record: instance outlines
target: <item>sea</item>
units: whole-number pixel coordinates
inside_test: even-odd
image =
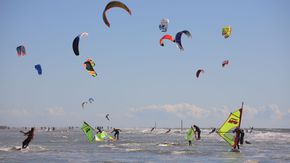
[[[19,131],[24,129],[18,128],[0,129],[0,163],[86,163],[105,162],[109,163],[128,162],[146,162],[150,163],[161,162],[205,162],[232,163],[246,162],[244,163],[290,162],[290,129],[254,129],[251,133],[245,132],[245,139],[249,144],[244,144],[240,146],[240,152],[229,152],[230,146],[220,137],[215,133],[209,134],[211,129],[202,129],[201,136],[201,140],[194,141],[191,147],[185,139],[186,129],[171,129],[170,133],[165,133],[168,129],[157,128],[151,132],[151,128],[133,128],[121,129],[119,141],[110,142],[95,142],[90,144],[83,133],[80,128],[66,129],[68,128],[57,128],[53,131],[36,129],[34,138],[27,149],[23,150],[17,150],[25,138]]]

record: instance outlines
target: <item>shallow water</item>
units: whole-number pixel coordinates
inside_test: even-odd
[[[47,132],[42,130],[37,130],[34,138],[30,144],[29,149],[18,151],[13,148],[18,147],[25,138],[22,133],[18,133],[19,129],[0,130],[0,162],[3,163],[19,162],[24,163],[31,163],[48,162],[59,163],[68,162],[72,163],[87,162],[227,162],[290,162],[290,129],[257,129],[250,133],[245,133],[245,139],[253,144],[242,144],[240,153],[228,152],[230,148],[224,140],[214,133],[209,135],[209,129],[202,130],[201,140],[193,142],[193,146],[188,146],[188,141],[187,143],[184,138],[186,130],[181,132],[179,129],[174,129],[168,134],[164,134],[167,129],[157,129],[150,133],[150,129],[122,129],[120,136],[120,140],[115,142],[97,142],[89,144],[85,136],[80,129],[69,130],[63,129],[58,129],[54,131]]]

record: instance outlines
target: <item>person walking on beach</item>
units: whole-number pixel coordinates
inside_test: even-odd
[[[111,133],[115,132],[114,133],[114,139],[119,140],[119,132],[122,130],[114,128],[113,127],[113,131]]]
[[[31,128],[31,130],[27,132],[19,131],[25,135],[23,136],[27,136],[27,137],[22,143],[22,149],[25,149],[27,146],[28,148],[28,146],[30,142],[34,137],[34,128],[35,127]]]
[[[199,127],[195,125],[193,125],[193,126],[195,130],[195,134],[196,140],[200,140],[200,135],[201,131]],[[197,133],[197,137],[196,135]]]

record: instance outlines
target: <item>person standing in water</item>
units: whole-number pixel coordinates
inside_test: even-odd
[[[241,129],[240,137],[239,141],[241,145],[243,144],[244,140],[244,134],[245,134],[243,129]]]
[[[34,137],[34,128],[35,127],[31,128],[31,130],[27,132],[19,131],[25,135],[23,136],[27,136],[27,137],[22,143],[22,149],[25,149],[27,146],[28,148],[28,146],[30,142]]]
[[[234,145],[232,146],[234,150],[235,148],[236,150],[236,146],[239,150],[239,144],[241,132],[241,129],[238,127],[236,127],[233,132],[234,133],[236,133],[234,139]]]
[[[114,128],[113,127],[113,131],[111,133],[115,132],[114,133],[114,139],[119,140],[119,132],[122,130]]]
[[[199,127],[195,125],[193,125],[193,126],[195,130],[195,132],[196,134],[197,132],[197,137],[195,133],[195,135],[196,139],[196,140],[200,140],[200,135],[201,131]]]

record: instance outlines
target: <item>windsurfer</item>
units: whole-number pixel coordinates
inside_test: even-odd
[[[239,150],[239,142],[241,133],[241,129],[238,127],[236,127],[233,131],[233,133],[236,133],[234,139],[234,143],[232,147],[234,148],[232,149],[236,149],[236,146]]]
[[[19,131],[22,133],[26,136],[28,137],[22,142],[22,147],[24,150],[27,146],[28,147],[29,144],[32,139],[33,139],[34,135],[34,128],[35,127],[31,128],[31,130],[27,132]]]

